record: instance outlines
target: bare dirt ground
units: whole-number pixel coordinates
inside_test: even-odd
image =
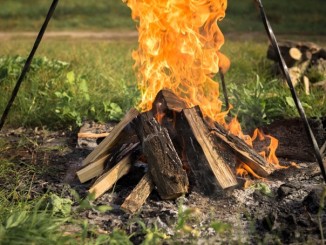
[[[249,188],[245,189],[240,187],[229,191],[222,191],[217,195],[209,197],[194,189],[189,194],[174,201],[162,201],[154,190],[139,212],[133,215],[125,213],[120,209],[120,205],[143,175],[144,168],[136,168],[118,182],[114,189],[107,192],[96,201],[96,205],[110,205],[113,209],[102,214],[93,209],[78,212],[78,216],[87,220],[104,232],[109,232],[116,228],[123,229],[129,234],[134,234],[131,239],[134,244],[140,244],[144,237],[140,224],[134,221],[140,220],[150,227],[155,225],[160,229],[180,243],[195,244],[296,244],[316,244],[321,242],[321,234],[326,232],[323,228],[326,224],[326,212],[322,205],[323,189],[323,181],[317,163],[301,162],[298,169],[293,167],[278,171],[264,181],[258,180]],[[32,178],[31,197],[50,192],[65,197],[73,198],[68,190],[72,188],[82,197],[86,196],[88,188],[92,185],[93,180],[81,185],[75,174],[81,167],[82,160],[90,153],[90,149],[96,145],[78,141],[76,132],[52,132],[45,130],[20,128],[15,130],[5,130],[0,133],[0,139],[6,141],[8,145],[2,155],[17,163],[17,171],[24,169],[27,165],[40,170],[33,174],[27,174],[20,184],[29,186]],[[182,236],[175,227],[178,221],[180,208],[184,210],[191,209],[195,215],[187,221],[191,230],[197,232]],[[219,224],[225,232],[217,232],[212,228],[211,223]],[[7,183],[0,181],[0,188],[12,188]],[[27,140],[28,144],[20,144],[22,140]],[[285,165],[289,162],[283,159]],[[78,208],[77,201],[74,208]]]
[[[110,31],[102,32],[80,31],[48,31],[44,34],[44,38],[61,38],[84,39],[93,39],[116,40],[128,40],[132,39],[136,40],[138,36],[138,35],[137,31]],[[36,32],[0,32],[0,40],[7,40],[21,38],[36,38],[36,37],[38,33]]]
[[[137,40],[138,36],[138,32],[131,30],[117,30],[115,31],[104,31],[100,32],[96,31],[48,31],[44,34],[44,38],[49,39],[58,38],[81,39],[88,39],[109,40],[116,41],[123,40],[128,41]],[[225,33],[225,39],[228,40],[229,39],[235,41],[267,41],[267,37],[265,32],[249,32],[247,33]],[[310,41],[318,43],[316,44],[324,45],[326,42],[326,36],[314,35],[308,35],[308,36],[297,34],[282,34],[277,36],[278,39],[287,39],[297,41]],[[36,32],[0,32],[0,40],[7,40],[23,38],[33,38],[35,39],[38,33]]]

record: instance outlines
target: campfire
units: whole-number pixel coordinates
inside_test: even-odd
[[[131,109],[120,122],[90,155],[83,162],[83,168],[76,173],[82,183],[98,177],[89,190],[97,198],[112,187],[123,176],[131,173],[139,161],[146,164],[147,171],[121,206],[125,211],[133,213],[139,209],[153,190],[156,189],[161,198],[167,200],[174,199],[195,189],[209,196],[221,194],[224,190],[238,186],[240,179],[246,178],[250,175],[255,178],[265,178],[276,170],[281,168],[275,153],[278,143],[276,139],[257,130],[252,137],[244,134],[237,119],[227,120],[229,109],[222,112],[222,102],[219,98],[219,84],[212,79],[217,72],[226,73],[231,61],[219,51],[224,42],[224,37],[217,24],[225,16],[226,0],[181,1],[163,0],[148,1],[142,0],[130,0],[126,3],[132,10],[132,17],[139,22],[139,49],[132,54],[135,61],[135,67],[138,71],[139,87],[142,94],[139,110]],[[253,148],[254,144],[258,144],[261,149],[259,153]]]

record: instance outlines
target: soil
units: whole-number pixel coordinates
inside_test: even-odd
[[[110,232],[116,228],[124,229],[128,234],[135,234],[130,238],[134,244],[139,244],[144,238],[140,225],[134,221],[141,220],[149,227],[155,225],[180,243],[213,244],[218,243],[227,244],[240,243],[255,244],[262,243],[273,244],[277,243],[288,244],[309,243],[314,244],[321,243],[321,234],[326,235],[326,214],[323,205],[325,194],[324,183],[318,165],[313,162],[298,162],[296,167],[279,170],[264,180],[252,180],[252,185],[248,188],[240,188],[224,191],[215,196],[208,197],[197,191],[193,190],[186,196],[173,201],[162,201],[154,190],[139,212],[133,215],[127,214],[120,210],[120,206],[125,198],[137,183],[146,169],[143,164],[137,164],[139,167],[119,181],[115,187],[96,200],[94,204],[106,204],[111,206],[112,210],[104,213],[100,213],[94,209],[76,212],[79,217],[88,219],[89,223],[95,225],[99,231]],[[0,141],[6,142],[6,147],[1,156],[16,163],[17,171],[22,171],[28,166],[40,171],[29,172],[21,181],[21,185],[29,186],[32,180],[31,198],[44,193],[52,192],[64,197],[73,198],[69,189],[74,189],[81,197],[85,197],[92,182],[80,184],[75,174],[81,167],[81,162],[99,142],[91,139],[87,141],[77,138],[77,132],[53,132],[42,129],[26,129],[20,128],[13,130],[7,129],[0,133]],[[192,234],[184,235],[176,228],[179,210],[191,210],[191,217],[188,221]],[[88,123],[87,128],[94,128],[97,133],[108,132],[114,124],[100,125],[93,123]],[[0,188],[10,188],[9,184],[1,181]],[[285,165],[289,165],[289,160],[281,159]],[[78,208],[79,203],[75,202],[74,209]]]
[[[126,40],[124,41],[133,40],[137,40],[138,35],[138,31],[106,31],[102,32],[82,31],[48,31],[44,34],[44,38],[62,38],[83,39],[87,39],[91,40],[94,39],[117,40]],[[7,40],[21,38],[21,37],[28,38],[36,38],[36,37],[38,33],[36,32],[0,32],[0,40]]]

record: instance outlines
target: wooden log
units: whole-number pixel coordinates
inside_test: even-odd
[[[305,93],[308,95],[310,94],[310,82],[308,77],[307,76],[303,76],[303,81]]]
[[[298,64],[295,67],[289,68],[289,72],[293,85],[296,86],[302,79],[308,68],[310,64],[311,60],[307,60],[307,61],[302,62]]]
[[[294,66],[299,63],[300,60],[301,62],[302,56],[303,56],[301,50],[295,47],[280,46],[280,50],[283,58],[285,62],[289,68]],[[267,54],[267,58],[277,62],[278,60],[277,56],[275,53],[274,48],[270,45],[268,48]]]
[[[326,60],[326,49],[322,48],[320,49],[316,52],[314,53],[312,59],[315,60],[322,59]]]
[[[82,169],[77,172],[77,175],[81,183],[83,183],[93,178],[98,176],[107,170],[108,170],[112,167],[123,158],[128,155],[133,154],[137,154],[139,150],[139,142],[135,143],[133,137],[132,137],[127,139],[131,142],[130,143],[124,144],[120,147],[121,144],[125,141],[124,140],[118,144],[117,144],[119,147],[114,147],[112,148],[114,152],[115,153],[110,153],[102,155],[103,156],[97,159],[97,160],[92,162]]]
[[[291,48],[295,48],[299,50],[303,55],[302,57],[303,61],[306,57],[305,56],[308,50],[308,56],[312,56],[311,55],[319,52],[323,53],[322,48],[316,44],[311,42],[299,42],[286,40],[284,41],[280,41],[278,42],[280,50],[282,54],[283,55],[287,56],[289,51]],[[269,45],[267,53],[267,57],[272,60],[277,61],[277,57],[273,48],[272,45]]]
[[[121,209],[129,213],[134,213],[140,209],[154,188],[154,184],[152,180],[151,179],[150,174],[147,172],[133,190],[125,200],[121,206]]]
[[[113,186],[118,180],[129,172],[131,168],[132,154],[130,154],[125,157],[118,163],[109,171],[101,176],[94,184],[89,190],[89,193],[93,194],[95,199],[102,195],[103,194]]]
[[[85,133],[78,133],[77,136],[79,138],[103,138],[108,136],[110,134],[108,133],[91,133],[87,132]]]
[[[157,95],[153,103],[153,106],[151,111],[156,119],[159,123],[161,125],[168,130],[169,135],[178,153],[180,153],[180,142],[178,142],[178,137],[177,132],[175,128],[176,118],[178,113],[182,112],[182,109],[187,108],[187,104],[179,97],[175,95],[172,91],[168,90],[161,90]]]
[[[298,48],[293,47],[289,49],[289,56],[295,61],[300,61],[302,57],[302,53],[301,52]]]
[[[183,109],[187,107],[187,105],[185,101],[175,95],[172,91],[164,89],[158,93],[153,103],[153,107],[151,111],[155,117],[156,114],[163,113],[168,113],[172,111],[177,112],[181,112],[182,110]]]
[[[108,154],[108,152],[124,135],[125,131],[128,131],[128,127],[127,127],[133,119],[137,117],[140,113],[135,109],[131,109],[124,117],[120,122],[120,123],[116,125],[109,135],[87,156],[83,161],[82,165],[85,166],[101,157],[105,154]]]
[[[272,135],[279,140],[279,144],[276,153],[278,157],[285,158],[289,160],[304,161],[314,162],[315,160],[314,152],[308,138],[303,124],[301,118],[293,118],[289,119],[276,120],[269,125],[262,127],[263,133]],[[320,148],[326,140],[326,124],[323,126],[323,119],[308,119],[309,124],[316,139],[317,143]]]
[[[152,113],[148,112],[138,117],[134,124],[136,131],[142,144],[143,152],[147,160],[150,175],[157,188],[159,194],[162,199],[174,199],[186,193],[187,193],[189,184],[186,172],[182,167],[182,163],[174,147],[167,130],[159,125],[157,121],[153,118]]]
[[[183,138],[187,159],[189,166],[191,179],[200,190],[209,195],[215,194],[224,189],[236,186],[237,182],[235,175],[232,171],[227,162],[235,163],[236,160],[233,153],[227,154],[228,149],[223,147],[221,144],[212,138],[209,131],[204,122],[198,107],[193,108],[184,109],[181,114],[180,118],[177,123],[177,129],[179,133]]]
[[[255,173],[262,177],[266,177],[275,171],[275,167],[269,163],[252,148],[248,145],[241,139],[230,133],[227,130],[217,123],[215,123],[213,127],[209,126],[212,134],[224,142],[230,147],[240,160],[247,164]]]
[[[77,174],[78,177],[81,183],[84,183],[93,178],[98,176],[103,173],[104,167],[105,167],[105,163],[108,159],[110,155],[108,154],[106,155],[105,155],[93,162],[88,165],[84,168],[78,171]]]

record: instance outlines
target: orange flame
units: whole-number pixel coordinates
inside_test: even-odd
[[[205,115],[224,125],[224,117],[227,112],[221,112],[222,103],[219,99],[219,84],[212,80],[212,75],[219,71],[226,72],[231,64],[228,58],[219,51],[224,42],[224,37],[216,22],[224,19],[227,0],[130,0],[126,3],[132,10],[132,17],[139,22],[139,49],[132,54],[139,72],[139,86],[142,96],[139,107],[143,111],[151,109],[153,100],[161,89],[169,89],[187,102],[189,107],[199,105]]]
[[[233,134],[244,140],[251,147],[258,134],[260,140],[264,140],[267,136],[270,140],[270,144],[262,153],[267,161],[281,168],[275,153],[279,141],[274,138],[255,131],[253,138],[243,133],[237,118],[233,119],[228,125],[225,121],[225,117],[228,111],[222,112],[222,103],[219,97],[219,84],[211,79],[218,72],[226,73],[230,66],[230,60],[219,51],[224,43],[224,36],[216,23],[224,18],[228,0],[127,0],[127,5],[132,9],[132,18],[138,22],[139,40],[139,47],[132,55],[135,61],[135,66],[138,70],[138,85],[141,92],[141,101],[139,106],[142,111],[150,110],[153,102],[158,92],[163,89],[168,89],[186,102],[189,107],[199,105],[204,115],[221,124]],[[238,165],[238,174],[246,175],[251,174],[257,178],[261,178],[244,163]],[[164,115],[159,113],[156,117],[160,123]]]
[[[286,168],[288,167],[284,166],[281,166],[278,159],[276,155],[276,151],[278,147],[278,140],[274,137],[270,135],[266,135],[261,131],[259,129],[255,129],[255,130],[252,137],[251,138],[253,143],[258,138],[259,141],[268,141],[270,142],[264,145],[268,145],[263,148],[263,150],[259,154],[263,156],[266,160],[269,163],[274,165],[277,169]]]

